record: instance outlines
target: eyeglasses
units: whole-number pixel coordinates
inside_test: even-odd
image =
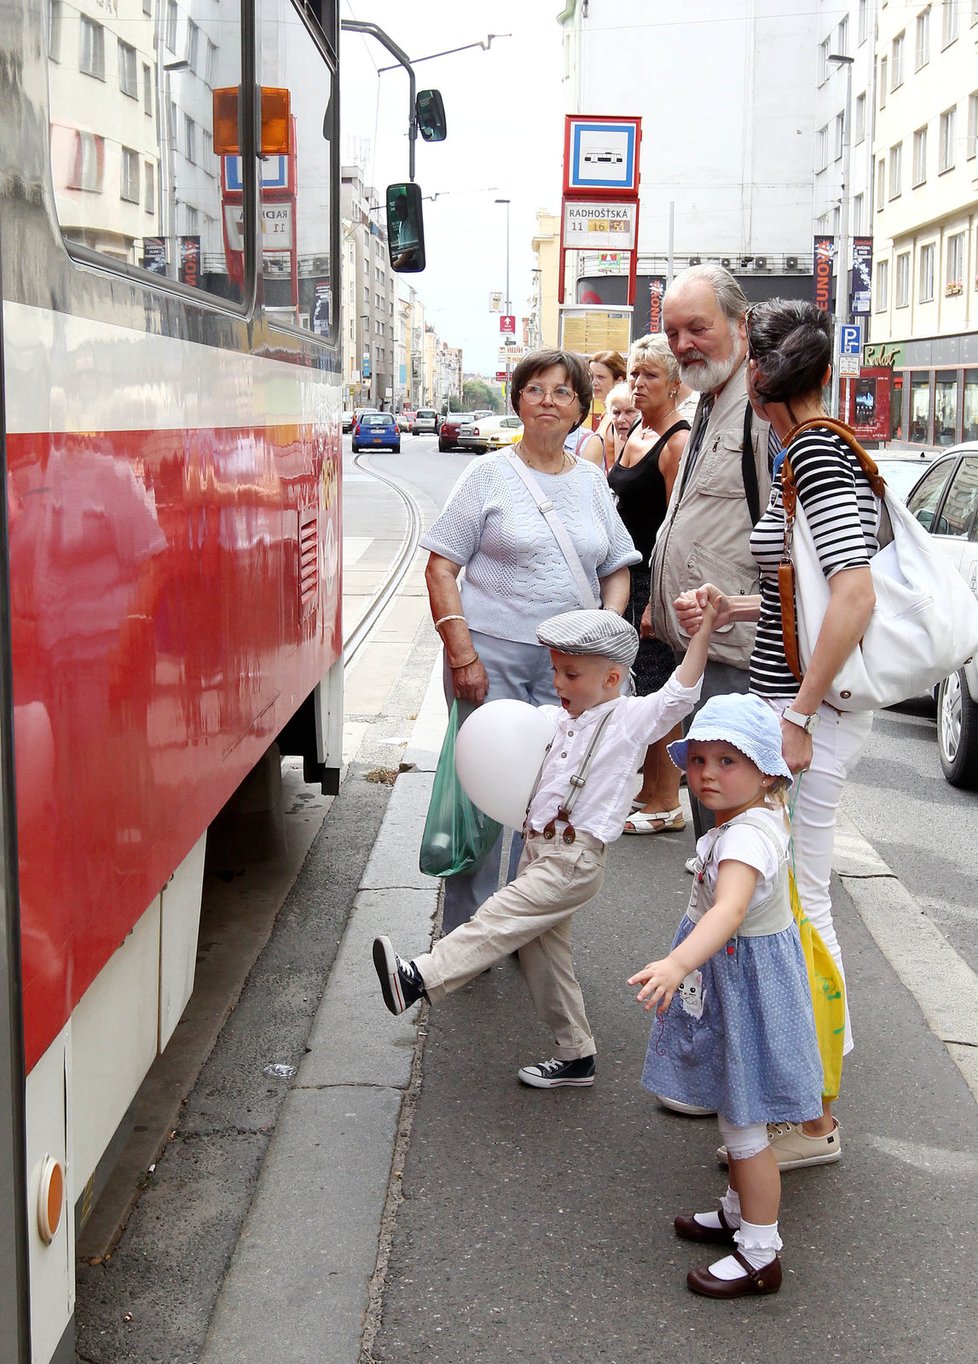
[[[521,400],[525,400],[531,404],[537,404],[542,403],[548,394],[556,405],[565,406],[577,400],[577,395],[573,388],[567,385],[558,385],[549,389],[537,383],[528,383],[523,388],[520,395]]]

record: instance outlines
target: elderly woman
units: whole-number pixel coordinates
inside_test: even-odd
[[[565,452],[564,440],[583,420],[591,404],[591,380],[585,360],[569,352],[547,349],[526,355],[512,375],[512,405],[525,427],[522,439],[513,449],[472,462],[454,488],[443,511],[420,541],[430,552],[426,576],[433,619],[444,644],[445,693],[449,704],[457,697],[464,715],[487,698],[556,704],[549,652],[536,641],[536,625],[559,612],[597,605],[622,613],[629,597],[629,567],[640,557],[617,513],[602,470]],[[474,873],[446,880],[443,926],[446,933],[468,919],[498,885],[502,840]],[[537,499],[550,502],[562,524],[574,563],[569,561]],[[515,869],[520,839],[509,864]]]
[[[804,508],[831,596],[804,680],[799,685],[786,660],[778,586],[785,523],[779,472],[769,504],[751,535],[751,550],[760,570],[760,596],[726,598],[721,585],[705,584],[703,590],[718,604],[717,624],[738,620],[758,620],[756,641],[749,665],[750,690],[763,698],[780,718],[784,759],[797,778],[791,795],[794,866],[801,905],[842,969],[841,951],[832,918],[830,879],[836,814],[843,784],[856,765],[871,731],[872,712],[839,712],[823,700],[832,679],[864,634],[876,600],[868,561],[878,550],[879,504],[857,460],[845,442],[828,429],[816,426],[797,434],[799,423],[825,416],[822,391],[828,381],[833,351],[831,321],[821,309],[803,301],[775,299],[747,310],[748,392],[756,414],[769,422],[788,452],[799,501]],[[771,1145],[780,1164],[794,1167],[833,1162],[842,1153],[837,1125],[826,1097],[822,1119],[797,1125],[782,1124],[771,1132]],[[680,616],[687,631],[698,629],[698,609]],[[852,1047],[847,1009],[844,1053]]]
[[[618,511],[642,558],[642,566],[632,572],[632,590],[625,616],[638,629],[650,592],[649,562],[656,535],[663,519],[690,427],[676,409],[681,390],[678,364],[663,336],[646,336],[635,342],[629,356],[629,387],[641,421],[630,433],[607,477],[618,500]],[[682,736],[678,731],[649,747],[643,766],[641,787],[636,797],[636,807],[624,830],[626,834],[654,834],[686,827],[679,797],[680,772],[666,754],[665,744]],[[636,691],[641,696],[662,687],[676,665],[672,650],[661,641],[643,637],[635,667]]]
[[[641,419],[630,389],[627,383],[622,383],[615,386],[609,393],[606,399],[606,408],[610,415],[614,444],[614,457],[612,464],[618,459],[632,430]]]

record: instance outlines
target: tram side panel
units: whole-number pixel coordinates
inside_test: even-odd
[[[206,827],[277,736],[307,710],[320,729],[311,764],[326,760],[324,728],[337,711],[325,688],[341,674],[339,390],[334,351],[311,335],[275,334],[255,315],[134,281],[66,250],[52,192],[43,57],[48,45],[41,0],[27,0],[23,25],[4,32],[6,71],[22,72],[23,84],[9,84],[4,163],[19,169],[2,183],[0,239],[4,265],[5,403],[26,1046],[33,1351],[35,1360],[70,1359],[74,1285],[74,1212],[91,1195],[91,1176],[153,1058],[171,1033],[192,986]],[[59,1208],[57,1169],[67,1176]]]

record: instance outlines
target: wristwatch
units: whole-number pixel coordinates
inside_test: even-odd
[[[806,715],[787,707],[782,710],[782,718],[806,731],[809,735],[813,734],[819,722],[818,714]]]

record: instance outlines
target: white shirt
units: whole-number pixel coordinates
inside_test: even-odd
[[[783,857],[789,838],[783,811],[779,808],[756,807],[745,812],[721,827],[708,830],[696,843],[696,853],[705,869],[704,876],[710,891],[714,894],[720,864],[725,860],[736,860],[758,871],[758,879],[749,904],[749,911],[769,899],[779,879]],[[762,819],[769,827],[774,839],[774,844],[758,829],[743,821],[748,812],[752,819]],[[710,856],[715,844],[716,852],[712,860]]]
[[[643,697],[618,697],[573,717],[561,707],[549,706],[540,708],[555,716],[556,732],[528,811],[528,825],[539,832],[555,817],[571,789],[571,777],[579,771],[597,724],[611,708],[614,712],[599,741],[584,783],[571,810],[571,823],[576,830],[586,832],[606,844],[620,838],[634,795],[636,775],[647,745],[665,736],[682,718],[691,713],[700,694],[701,682],[688,689],[678,682],[674,673],[659,691]]]

